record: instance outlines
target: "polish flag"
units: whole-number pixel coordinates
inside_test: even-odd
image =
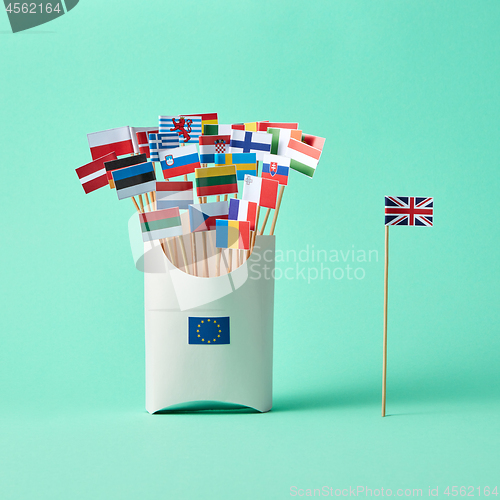
[[[82,184],[84,190],[86,194],[108,185],[107,173],[104,164],[105,162],[115,160],[117,159],[116,154],[113,152],[95,160],[94,161],[76,169],[76,172]]]
[[[130,154],[134,154],[134,144],[132,140],[130,127],[129,126],[93,133],[87,135],[90,149],[93,161],[109,153],[113,152],[118,156]]]

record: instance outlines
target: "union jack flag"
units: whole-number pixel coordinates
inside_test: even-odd
[[[429,226],[433,226],[433,198],[419,197],[399,197],[385,196],[385,225]]]

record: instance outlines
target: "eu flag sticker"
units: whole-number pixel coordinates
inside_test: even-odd
[[[209,345],[230,344],[230,324],[229,317],[188,317],[188,344],[200,344]]]

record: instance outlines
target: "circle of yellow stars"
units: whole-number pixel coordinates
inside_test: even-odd
[[[209,343],[216,342],[218,337],[219,339],[220,337],[221,331],[220,327],[221,328],[219,324],[214,321],[213,320],[213,324],[218,328],[218,333],[217,338],[213,338],[212,340],[207,340],[206,342]],[[200,331],[201,325],[202,324],[204,323],[204,320],[201,320],[200,324],[198,324],[197,335],[198,338],[201,338],[201,341],[205,343],[205,339],[201,337]],[[207,318],[207,322],[209,322],[212,320],[208,319]]]

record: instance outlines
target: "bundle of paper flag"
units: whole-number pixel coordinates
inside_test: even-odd
[[[228,257],[232,268],[233,251],[239,266],[251,253],[257,234],[263,235],[272,209],[274,213],[269,234],[273,235],[285,187],[290,183],[290,169],[313,178],[323,150],[325,139],[303,133],[298,127],[298,123],[262,121],[219,124],[217,112],[181,115],[159,115],[157,123],[149,127],[123,127],[87,134],[92,161],[75,170],[86,194],[108,186],[116,191],[118,199],[131,198],[139,214],[141,230],[145,242],[159,241],[168,258],[178,267],[183,267],[185,271],[200,276],[203,271],[197,263],[207,259],[207,234],[213,247],[212,255]],[[197,238],[201,238],[203,258],[197,255]],[[260,208],[266,209],[264,220],[259,229]],[[183,258],[183,266],[178,259],[178,245]],[[157,180],[157,171],[162,173],[164,181]],[[194,199],[194,185],[198,201]],[[185,255],[190,255],[190,266]],[[215,231],[215,243],[211,235]],[[206,268],[202,276],[208,276]],[[157,170],[156,161],[162,168]]]

